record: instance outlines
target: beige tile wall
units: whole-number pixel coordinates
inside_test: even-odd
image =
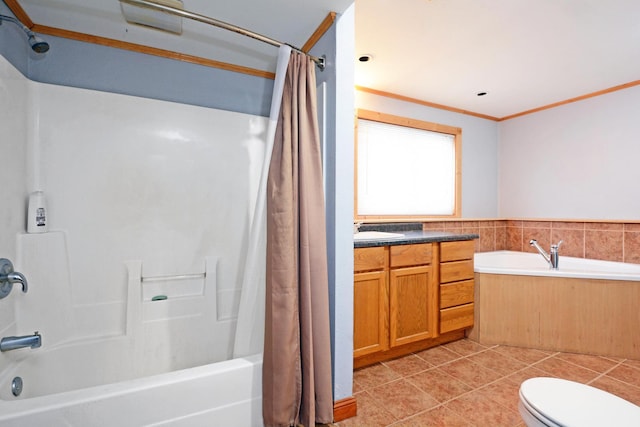
[[[479,238],[476,242],[476,252],[484,252],[498,250],[509,250],[531,252],[536,252],[529,244],[530,239],[536,239],[543,248],[549,248],[552,243],[563,241],[560,251],[562,255],[584,258],[634,263],[640,264],[640,223],[595,221],[513,220],[463,220],[424,222],[423,230],[462,232],[479,234]]]

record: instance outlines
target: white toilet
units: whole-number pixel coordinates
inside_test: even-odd
[[[562,379],[554,378],[539,377],[526,380],[521,385],[520,392],[519,411],[527,427],[604,427],[608,426],[623,427],[640,427],[640,407],[619,397],[599,389],[579,383]]]

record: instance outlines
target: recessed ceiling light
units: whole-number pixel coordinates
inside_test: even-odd
[[[363,54],[358,57],[358,60],[361,62],[369,62],[373,60],[373,55],[369,54]]]
[[[477,96],[482,97],[480,96],[484,96],[488,94],[488,92],[482,91],[480,92],[479,93],[478,91]]]

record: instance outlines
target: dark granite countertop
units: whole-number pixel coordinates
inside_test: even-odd
[[[360,226],[360,232],[375,231],[394,233],[401,234],[400,236],[396,236],[370,239],[364,239],[354,240],[354,248],[371,247],[393,245],[405,245],[419,243],[424,243],[471,240],[479,238],[478,234],[465,234],[448,232],[432,231],[423,231],[421,223],[397,224],[364,224]]]

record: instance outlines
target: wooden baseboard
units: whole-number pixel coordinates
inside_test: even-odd
[[[357,403],[355,397],[349,397],[334,402],[334,407],[333,411],[334,415],[334,422],[338,422],[349,418],[357,416]]]

